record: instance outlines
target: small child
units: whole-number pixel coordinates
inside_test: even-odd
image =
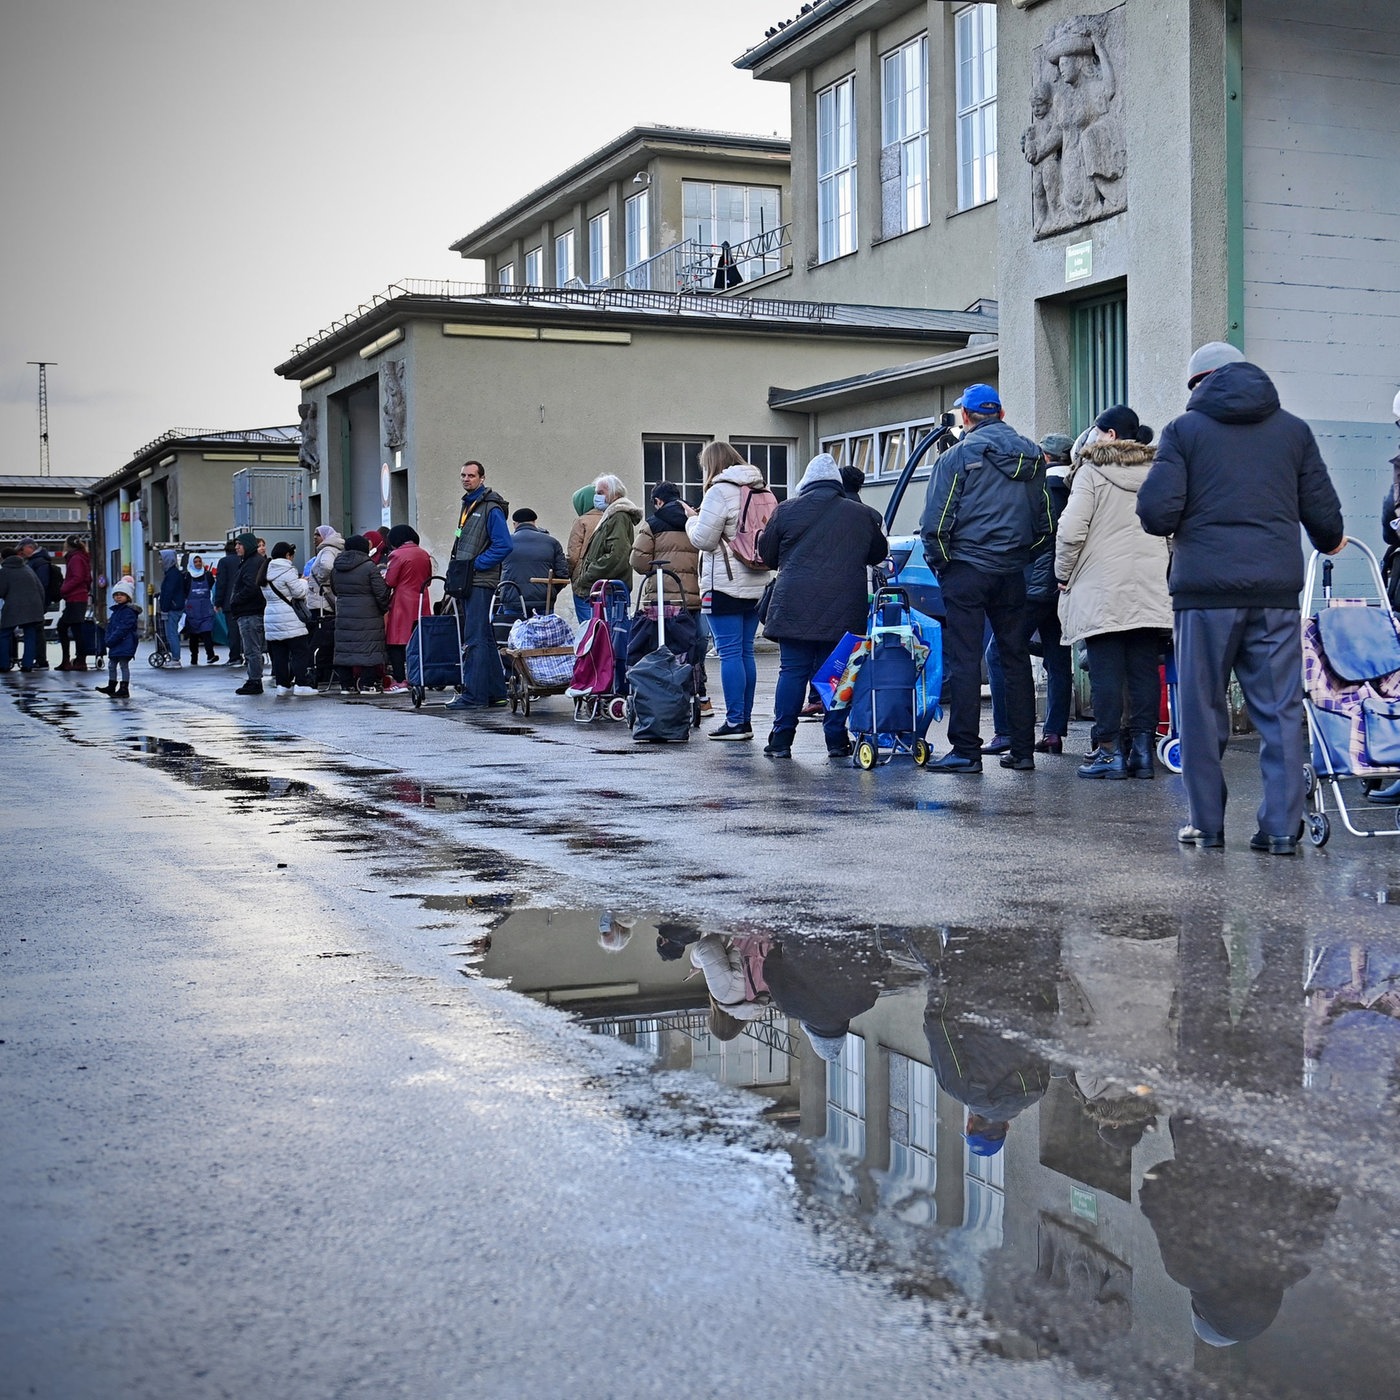
[[[136,654],[142,616],[133,603],[135,589],[134,580],[124,576],[113,589],[113,603],[105,635],[108,659],[108,685],[95,687],[98,691],[112,698],[129,698],[129,662]],[[117,681],[118,668],[122,679]]]

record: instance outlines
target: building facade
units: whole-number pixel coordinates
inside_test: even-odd
[[[88,540],[91,531],[87,493],[97,479],[91,477],[0,475],[0,543],[11,546],[28,537],[52,553],[61,553],[66,536],[75,535]]]

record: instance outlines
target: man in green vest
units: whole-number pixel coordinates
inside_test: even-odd
[[[508,525],[509,504],[485,483],[485,468],[479,461],[469,460],[462,467],[460,477],[464,491],[447,577],[446,590],[455,597],[463,612],[462,691],[446,708],[458,710],[503,706],[507,700],[504,671],[490,622],[490,600],[501,579],[501,562],[511,553],[512,543]]]

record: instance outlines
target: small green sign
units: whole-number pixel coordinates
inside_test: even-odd
[[[1093,1192],[1077,1185],[1072,1185],[1070,1193],[1070,1205],[1073,1215],[1094,1224],[1098,1223],[1098,1212],[1096,1196]]]
[[[1093,255],[1093,245],[1091,240],[1067,246],[1065,252],[1065,282],[1069,283],[1090,278],[1092,274]]]

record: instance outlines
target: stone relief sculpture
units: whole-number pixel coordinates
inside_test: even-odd
[[[1121,82],[1125,70],[1123,16],[1121,7],[1102,15],[1074,17],[1055,24],[1037,50],[1031,98],[1032,123],[1022,137],[1022,151],[1032,166],[1032,214],[1035,237],[1046,238],[1126,210],[1126,143]]]
[[[385,446],[391,449],[399,449],[404,445],[406,429],[406,401],[404,385],[404,363],[401,359],[383,362],[381,369],[382,403],[382,433]]]
[[[318,406],[314,401],[298,404],[301,438],[298,456],[299,465],[314,473],[320,469],[318,442]]]

